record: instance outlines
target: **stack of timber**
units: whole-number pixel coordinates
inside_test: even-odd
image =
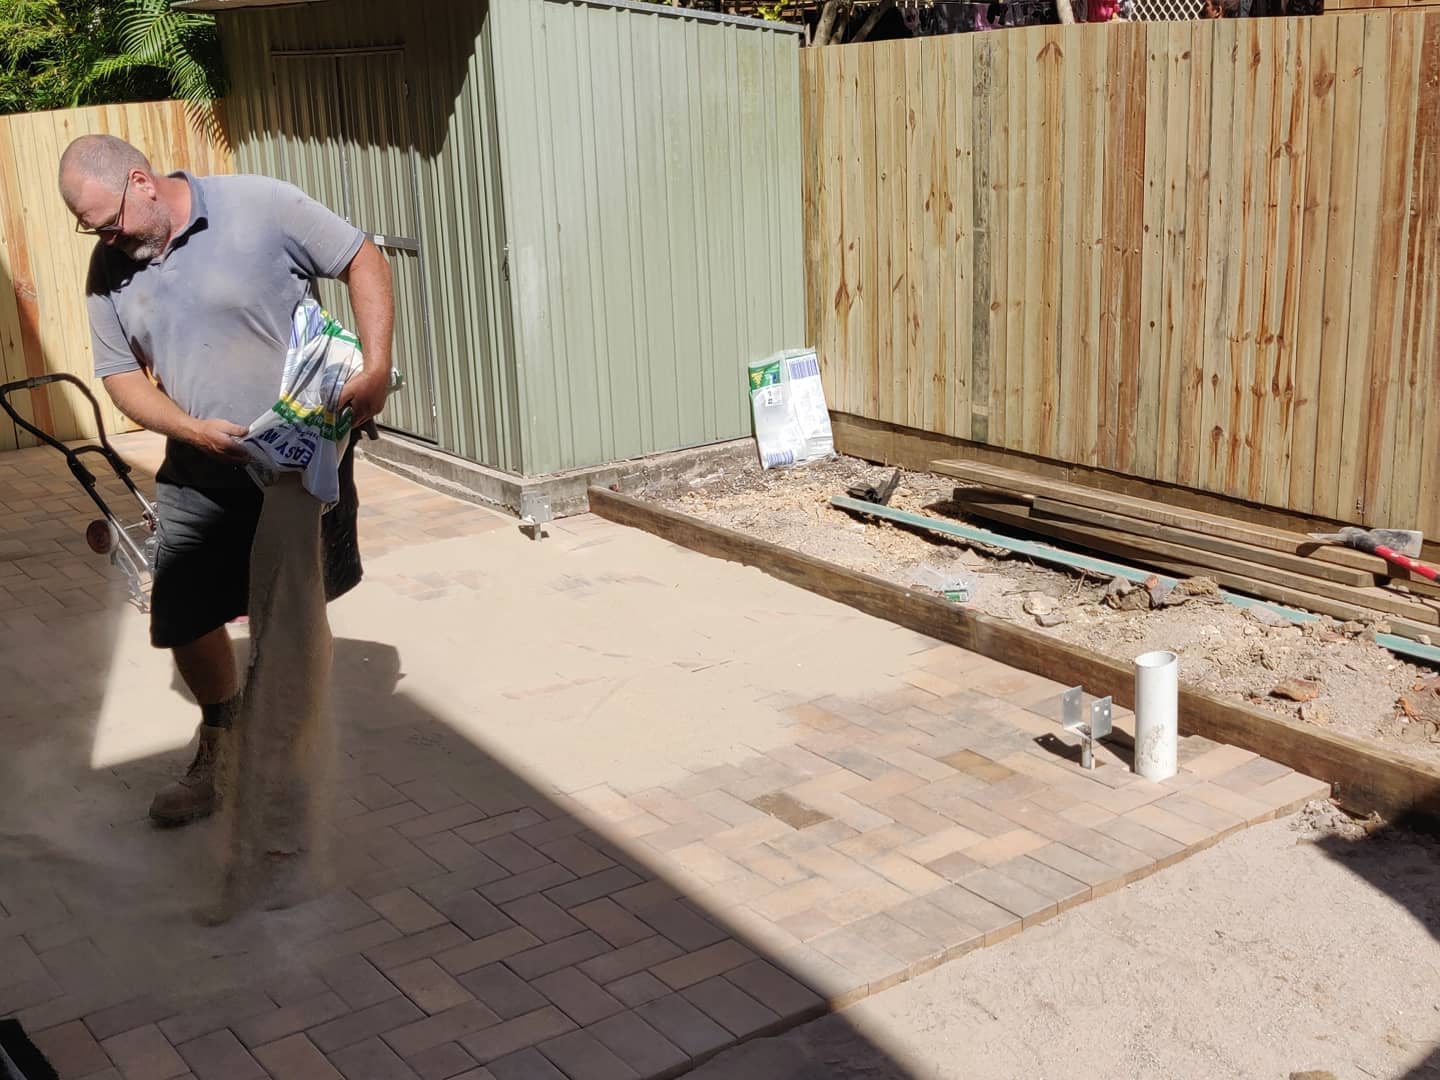
[[[1119,558],[1175,576],[1207,576],[1225,589],[1348,621],[1387,622],[1393,634],[1423,642],[1440,641],[1440,592],[1427,582],[1403,580],[1404,592],[1393,589],[1394,569],[1381,558],[1341,546],[1320,543],[1299,534],[992,466],[965,461],[934,461],[931,470],[974,486],[956,488],[955,500],[968,516]]]

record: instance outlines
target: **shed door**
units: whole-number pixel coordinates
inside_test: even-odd
[[[402,51],[374,51],[276,55],[274,67],[287,178],[364,230],[390,259],[395,305],[394,365],[405,376],[406,386],[390,396],[381,425],[434,442],[437,438],[436,386],[423,279],[415,170]],[[345,286],[329,281],[320,283],[321,299],[346,326],[356,327]]]

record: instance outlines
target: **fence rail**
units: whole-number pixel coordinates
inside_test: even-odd
[[[808,330],[819,349],[831,407],[860,416],[1324,517],[1440,529],[1440,11],[1379,11],[1310,18],[1052,27],[811,50],[802,53]]]
[[[0,382],[51,372],[70,372],[90,379],[92,364],[84,296],[86,270],[94,240],[74,233],[73,221],[56,191],[59,155],[72,138],[89,132],[114,133],[132,142],[150,157],[157,170],[187,169],[200,175],[231,172],[229,151],[197,131],[179,102],[159,102],[0,116]],[[50,387],[29,395],[15,395],[16,409],[43,429],[66,440],[94,436],[93,416],[74,390]],[[0,415],[0,450],[29,446],[35,441]],[[97,383],[104,421],[110,431],[134,427],[110,405]]]

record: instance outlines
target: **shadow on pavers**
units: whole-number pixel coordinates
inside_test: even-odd
[[[1332,859],[1380,893],[1389,897],[1425,928],[1433,938],[1440,942],[1440,838],[1433,821],[1401,821],[1362,835],[1347,836],[1335,833],[1325,835],[1312,842]],[[1436,1048],[1399,1080],[1440,1080],[1440,1048]],[[1413,1001],[1409,1004],[1418,1010],[1435,1004],[1434,997],[1428,1002]]]
[[[331,703],[339,731],[338,789],[330,836],[335,878],[328,893],[289,910],[247,913],[216,929],[197,924],[192,913],[213,895],[217,819],[170,831],[151,828],[145,816],[152,788],[135,784],[101,816],[66,823],[69,804],[87,799],[87,782],[77,780],[68,800],[53,801],[35,828],[7,834],[0,855],[0,897],[19,879],[43,881],[56,902],[48,913],[29,905],[25,936],[35,955],[26,996],[0,971],[0,1015],[14,1012],[33,1035],[81,1017],[101,1040],[152,1023],[177,1046],[207,1026],[195,1018],[207,1010],[224,1010],[224,1023],[252,1051],[260,1044],[264,1012],[283,1006],[305,1009],[342,990],[329,965],[361,963],[395,1010],[394,1028],[372,1033],[388,1038],[425,1017],[383,981],[430,958],[481,1000],[504,979],[528,1001],[515,1007],[498,992],[492,1004],[502,1023],[543,1010],[562,1051],[546,1046],[562,1069],[576,1053],[621,1055],[638,1030],[646,1046],[643,1076],[676,1075],[746,1038],[774,1034],[826,1013],[819,996],[767,966],[766,954],[618,840],[593,829],[406,693],[403,660],[390,644],[336,638]],[[514,898],[537,904],[542,895],[559,904],[547,914],[551,929],[516,953],[474,963],[456,959],[471,942],[517,932],[504,885],[529,873],[551,875]],[[838,1014],[831,1014],[824,1059],[754,1076],[833,1077],[831,1045],[866,1067],[859,1075],[903,1079],[910,1075]],[[559,962],[562,974],[587,973],[598,985],[573,1017],[540,995],[556,968],[534,952],[554,938],[580,950]],[[713,973],[669,987],[642,971],[705,950],[730,957]],[[609,942],[575,919],[577,906],[607,897],[622,904],[609,912],[626,935]],[[446,1038],[458,1072],[487,1063],[485,1026]],[[532,1048],[500,1055],[494,1073],[547,1067]],[[188,749],[145,762],[144,776],[181,770],[190,757]],[[649,937],[648,955],[606,966],[638,929]],[[417,897],[449,922],[431,926]],[[361,1008],[346,1006],[316,1025]],[[334,1049],[343,1073],[345,1046]]]

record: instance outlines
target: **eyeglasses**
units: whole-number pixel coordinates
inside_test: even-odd
[[[101,237],[120,234],[123,230],[122,223],[128,189],[129,173],[127,173],[121,196],[118,210],[109,223],[95,228],[84,227],[77,219],[75,225],[76,232],[82,235]]]

